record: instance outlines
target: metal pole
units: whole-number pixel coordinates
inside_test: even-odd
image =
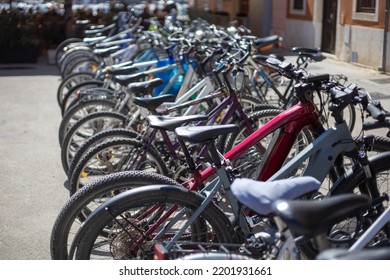
[[[385,72],[386,72],[386,68],[387,50],[387,36],[388,30],[389,16],[389,12],[390,0],[386,0],[385,14],[384,29],[383,45],[382,60],[382,66],[380,70],[380,71]]]

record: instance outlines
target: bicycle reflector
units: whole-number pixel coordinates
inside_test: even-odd
[[[157,243],[154,248],[154,260],[165,260],[167,259],[168,253],[164,246],[161,244]]]

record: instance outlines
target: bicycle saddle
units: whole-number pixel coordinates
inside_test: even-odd
[[[101,49],[94,49],[93,52],[96,55],[100,57],[107,57],[119,50],[122,48],[119,46],[114,46],[110,47]]]
[[[267,59],[271,57],[275,58],[281,61],[284,61],[285,59],[286,58],[282,55],[278,54],[262,55],[264,54],[255,54],[257,55],[253,55],[252,58],[256,63],[262,64],[266,63]]]
[[[134,104],[145,108],[149,110],[149,111],[153,111],[165,102],[171,102],[175,101],[176,97],[177,96],[171,95],[159,95],[161,96],[151,97],[138,97],[134,98]],[[139,84],[137,88],[139,92],[145,92],[146,95],[147,91],[151,91],[153,88],[157,86],[158,85],[150,85],[151,87],[149,88],[142,84],[149,83],[147,82],[144,82],[140,83],[135,83],[131,85]]]
[[[261,48],[268,45],[274,45],[279,42],[279,36],[277,35],[272,35],[265,37],[261,38],[257,38],[254,42],[255,46],[259,48]]]
[[[261,182],[246,178],[238,178],[234,180],[231,186],[231,189],[233,193],[239,201],[257,213],[264,216],[269,216],[274,214],[273,203],[280,199],[290,200],[291,199],[295,199],[304,195],[317,191],[321,184],[316,178],[306,176],[282,180],[278,180],[270,182]]]
[[[139,68],[131,65],[127,66],[117,67],[107,67],[106,69],[107,73],[113,76],[120,75],[128,75],[133,74],[138,71],[139,71]]]
[[[298,47],[293,47],[291,50],[296,53],[302,53],[300,52],[315,54],[315,53],[319,53],[320,51],[320,49],[318,48],[314,48]]]
[[[227,124],[223,125],[219,125],[201,126],[183,127],[179,127],[175,129],[176,136],[186,141],[193,143],[200,143],[209,141],[223,135],[236,132],[238,131],[238,126],[231,124]]]
[[[289,200],[280,200],[274,203],[274,208],[275,214],[281,218],[286,223],[290,230],[298,234],[310,237],[315,236],[328,230],[337,223],[357,214],[370,206],[371,202],[370,198],[366,195],[346,194],[342,194],[330,197],[326,197],[324,200]]]
[[[209,116],[205,115],[199,115],[177,116],[174,117],[170,116],[165,116],[151,115],[147,117],[147,121],[149,122],[150,127],[155,128],[172,131],[186,123],[196,121],[207,120]]]
[[[144,79],[150,75],[143,72],[140,73],[137,73],[129,76],[127,75],[122,76],[122,75],[115,76],[114,75],[113,80],[123,86],[130,86],[137,82],[137,83],[141,83],[139,81]],[[135,89],[137,86],[132,87]]]

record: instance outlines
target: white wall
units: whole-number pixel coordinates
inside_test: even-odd
[[[283,44],[285,48],[291,48],[296,46],[301,47],[317,47],[316,43],[315,28],[315,24],[310,21],[290,19],[286,19],[286,23],[285,34],[283,40]]]
[[[378,29],[356,26],[345,25],[338,27],[338,42],[336,50],[336,55],[342,60],[348,62],[352,62],[368,66],[375,69],[382,65],[383,32],[383,29]],[[389,65],[385,66],[388,70]]]
[[[272,29],[271,34],[276,34],[282,37],[286,36],[285,35],[285,31],[287,12],[287,1],[283,0],[274,0],[272,4],[273,4],[272,13]]]
[[[256,36],[263,37],[267,36],[271,34],[272,24],[272,10],[273,0],[250,0],[249,5],[250,9],[248,13],[249,28],[251,29],[252,34]]]

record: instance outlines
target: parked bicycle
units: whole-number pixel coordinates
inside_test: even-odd
[[[94,244],[99,240],[99,251],[107,241],[111,242],[119,236],[132,236],[129,231],[138,221],[136,213],[141,215],[139,221],[143,221],[142,225],[138,223],[137,235],[128,240],[129,251],[119,257],[134,257],[131,252],[143,251],[143,256],[147,258],[152,251],[153,245],[164,237],[166,241],[168,250],[172,247],[174,243],[182,238],[201,241],[210,238],[215,242],[230,243],[240,236],[249,236],[250,226],[242,221],[247,219],[237,219],[241,221],[239,229],[245,233],[239,234],[227,219],[226,214],[215,209],[212,202],[218,201],[218,194],[223,189],[223,198],[229,199],[230,212],[238,218],[237,204],[229,192],[230,181],[234,173],[229,172],[223,167],[235,151],[249,144],[244,141],[225,155],[226,160],[221,161],[220,155],[215,149],[209,147],[213,165],[199,174],[209,179],[216,171],[218,175],[214,181],[206,185],[202,192],[205,196],[190,190],[195,190],[194,185],[188,188],[153,186],[131,190],[109,200],[89,216],[73,241],[73,250],[77,249],[76,258],[88,258],[95,254],[92,248],[98,249]],[[329,172],[325,170],[323,159],[328,161],[324,163],[329,171],[336,160],[337,156],[345,151],[352,151],[356,149],[354,139],[350,136],[351,140],[346,141],[347,137],[351,134],[342,117],[342,108],[350,102],[361,102],[366,110],[374,112],[376,107],[372,107],[363,92],[329,84],[329,80],[322,76],[310,77],[302,77],[306,83],[302,85],[305,89],[306,95],[310,89],[308,85],[320,87],[326,86],[332,96],[333,102],[338,105],[335,115],[336,122],[335,127],[326,131],[298,156],[299,162],[293,159],[272,176],[269,181],[284,178],[291,175],[291,171],[301,164],[303,156],[312,158],[303,175],[312,175],[322,182]],[[210,141],[222,133],[228,133],[238,128],[230,126],[218,126],[205,131],[205,127],[176,128],[176,133],[186,141],[195,142]],[[379,161],[383,167],[385,161],[379,160],[390,155],[387,153],[381,153],[370,161],[366,162],[365,166],[369,166],[380,175]],[[334,186],[332,194],[347,193],[355,190],[363,192],[354,186],[344,185],[339,182]],[[262,224],[263,220],[256,216],[251,216],[252,226]],[[361,170],[359,178],[369,177],[358,164],[354,170]],[[369,186],[371,199],[375,200],[374,193],[376,186]],[[101,234],[104,229],[112,233],[108,238]],[[334,136],[339,135],[341,142],[335,139],[329,142],[330,135]],[[155,215],[147,216],[158,211],[160,219],[154,219]],[[196,166],[190,165],[190,171],[197,172]],[[125,213],[132,213],[130,222],[127,218]],[[178,222],[182,220],[186,221],[184,226],[179,226]],[[168,204],[159,204],[160,199],[166,202],[173,202]],[[165,220],[163,212],[172,219]],[[283,67],[284,71],[293,70],[288,67]],[[371,219],[375,219],[376,214],[372,213]],[[118,229],[122,227],[129,229],[124,231]],[[182,216],[184,210],[189,216]],[[379,177],[374,177],[372,181],[377,181]],[[327,150],[324,157],[321,152]],[[358,156],[354,152],[349,156]],[[114,234],[114,228],[119,232]],[[190,182],[194,183],[195,176]],[[322,167],[313,168],[318,165]],[[115,226],[108,226],[108,223]]]

